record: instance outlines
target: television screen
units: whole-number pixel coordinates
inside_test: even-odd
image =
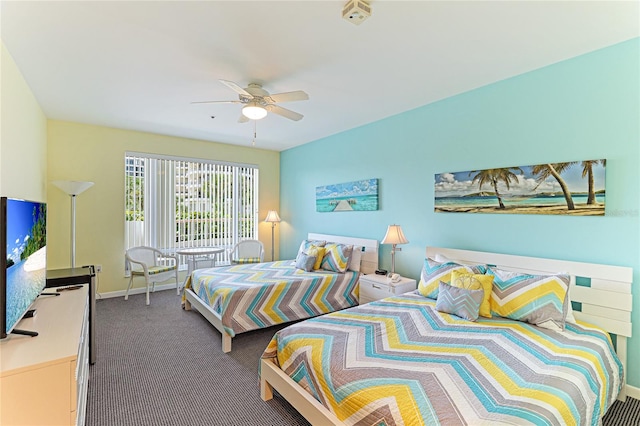
[[[0,292],[1,302],[4,319],[1,330],[3,338],[11,332],[33,303],[46,285],[46,204],[37,202],[2,197],[0,203],[2,238],[0,249],[3,274]]]

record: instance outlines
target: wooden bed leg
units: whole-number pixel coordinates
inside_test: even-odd
[[[191,304],[189,300],[187,299],[185,299],[184,306],[184,310],[186,311],[190,311],[191,309]]]
[[[260,395],[262,400],[264,401],[268,401],[272,399],[273,397],[273,389],[272,387],[266,380],[263,376],[261,376],[260,383]]]
[[[221,333],[222,337],[222,352],[227,353],[231,351],[231,343],[232,339],[229,335],[224,332]]]

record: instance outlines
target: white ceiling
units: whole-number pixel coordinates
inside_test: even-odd
[[[304,89],[311,99],[281,105],[305,115],[298,123],[273,114],[257,122],[256,147],[280,151],[412,109],[463,92],[639,36],[639,2],[587,1],[371,1],[372,16],[358,27],[340,18],[344,1],[66,1],[0,1],[1,37],[48,118],[234,144],[252,146],[253,123],[239,124],[240,104],[192,105],[192,101],[237,99],[237,95],[217,79],[233,80],[243,87],[252,82],[261,83],[270,94]]]

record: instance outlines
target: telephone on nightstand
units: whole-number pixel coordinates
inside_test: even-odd
[[[399,274],[395,273],[389,275],[389,282],[394,283],[396,283],[400,281],[401,280],[401,276]]]

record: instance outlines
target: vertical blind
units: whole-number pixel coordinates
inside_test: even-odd
[[[257,239],[258,217],[258,166],[216,162],[204,160],[133,153],[125,153],[125,249],[136,246],[145,245],[157,248],[169,254],[183,248],[212,246],[230,248],[239,241],[245,239]],[[227,251],[218,255],[218,261],[229,262]],[[179,259],[184,265],[185,259]]]

